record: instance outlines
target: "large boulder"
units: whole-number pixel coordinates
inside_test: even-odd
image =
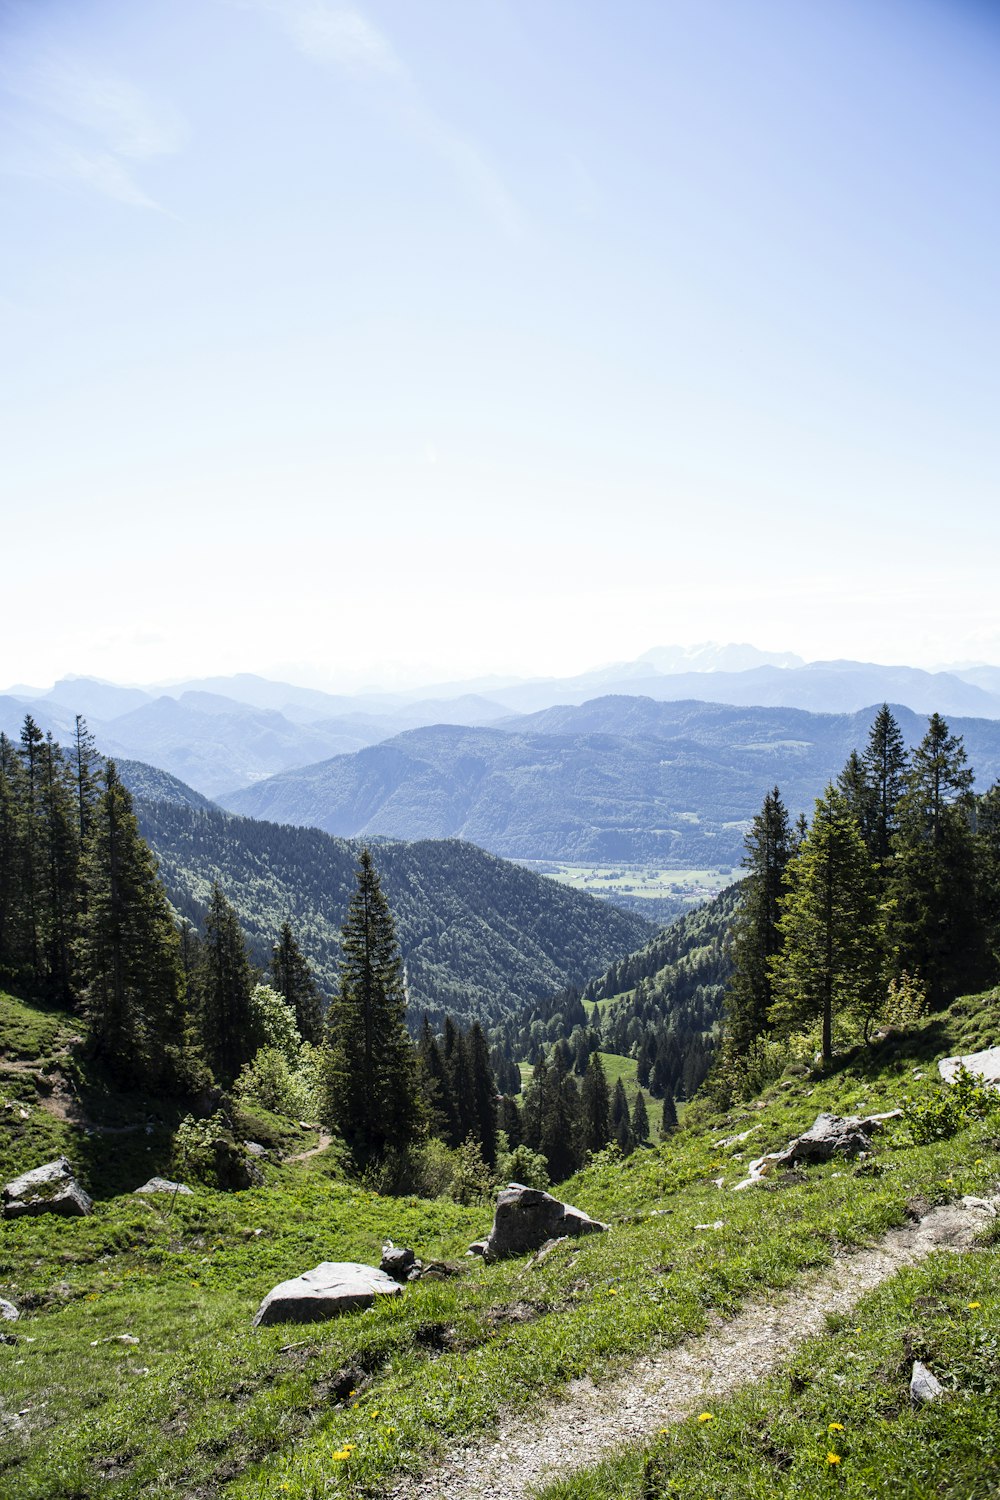
[[[972,1074],[977,1082],[1000,1088],[1000,1045],[971,1054],[941,1059],[938,1064],[939,1073],[945,1082],[953,1083],[963,1069]]]
[[[279,1283],[263,1300],[253,1320],[254,1327],[281,1322],[310,1322],[326,1320],[345,1312],[370,1307],[378,1295],[398,1296],[402,1294],[402,1286],[381,1270],[357,1263],[333,1263],[325,1262],[295,1278]]]
[[[63,1216],[79,1216],[91,1214],[93,1206],[92,1200],[76,1181],[68,1160],[62,1156],[7,1183],[3,1189],[3,1217],[8,1218],[49,1213]]]
[[[734,1192],[743,1190],[761,1181],[778,1167],[828,1161],[834,1156],[857,1157],[872,1150],[871,1137],[885,1122],[899,1117],[903,1111],[896,1109],[875,1115],[842,1117],[821,1113],[810,1128],[780,1151],[769,1153],[748,1163],[747,1176],[733,1187]]]
[[[158,1176],[154,1176],[141,1186],[134,1190],[135,1194],[145,1194],[168,1193],[172,1195],[192,1195],[192,1189],[184,1184],[175,1182]]]
[[[493,1226],[485,1244],[484,1257],[488,1262],[537,1250],[550,1240],[566,1236],[574,1236],[607,1231],[608,1226],[541,1190],[512,1182],[498,1197]]]

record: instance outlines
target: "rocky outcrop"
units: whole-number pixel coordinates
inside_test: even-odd
[[[369,1307],[379,1295],[397,1296],[402,1294],[402,1286],[381,1270],[357,1263],[333,1263],[325,1262],[299,1276],[281,1283],[271,1290],[263,1300],[253,1320],[254,1326],[285,1322],[311,1322],[325,1320],[347,1312]]]
[[[973,1075],[977,1081],[995,1087],[1000,1087],[1000,1045],[971,1054],[941,1059],[938,1064],[939,1073],[945,1082],[953,1083],[963,1069]]]
[[[872,1150],[871,1136],[887,1121],[901,1116],[902,1111],[898,1109],[874,1115],[842,1117],[821,1113],[810,1129],[792,1141],[781,1151],[769,1153],[749,1163],[747,1176],[732,1189],[738,1191],[754,1185],[779,1167],[795,1164],[810,1164],[826,1161],[837,1155],[850,1158],[859,1156]]]
[[[87,1215],[92,1212],[92,1200],[76,1181],[71,1166],[64,1156],[26,1173],[5,1185],[2,1196],[3,1216],[8,1218],[49,1213],[65,1217]]]
[[[565,1236],[574,1236],[607,1231],[608,1226],[541,1190],[512,1183],[499,1194],[493,1226],[481,1252],[488,1262],[537,1250],[550,1240]]]
[[[168,1193],[175,1195],[192,1195],[192,1189],[184,1184],[171,1181],[158,1176],[154,1176],[141,1186],[133,1191],[137,1194],[145,1194]]]

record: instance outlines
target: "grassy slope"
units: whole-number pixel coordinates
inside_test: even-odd
[[[710,1310],[727,1312],[831,1258],[834,1244],[860,1243],[903,1221],[913,1197],[932,1203],[996,1188],[998,1123],[977,1122],[953,1137],[914,1147],[901,1129],[880,1148],[877,1172],[834,1165],[811,1169],[801,1182],[721,1194],[712,1179],[737,1180],[744,1155],[715,1145],[721,1134],[756,1126],[746,1156],[782,1144],[824,1108],[876,1110],[935,1087],[928,1059],[997,1038],[1000,994],[938,1018],[898,1056],[890,1046],[825,1080],[784,1079],[757,1108],[692,1121],[663,1147],[595,1163],[561,1189],[561,1195],[611,1222],[611,1232],[562,1247],[537,1268],[524,1259],[489,1268],[475,1261],[455,1280],[414,1286],[394,1304],[329,1324],[249,1330],[253,1310],[271,1285],[324,1259],[377,1260],[382,1237],[413,1245],[419,1254],[455,1256],[489,1223],[489,1208],[380,1198],[335,1178],[328,1156],[297,1166],[268,1166],[265,1187],[236,1196],[200,1191],[175,1203],[113,1195],[109,1173],[90,1220],[19,1220],[0,1225],[0,1292],[25,1308],[16,1346],[0,1350],[0,1413],[19,1413],[1,1457],[0,1489],[24,1500],[178,1495],[253,1497],[375,1494],[400,1467],[421,1465],[437,1444],[491,1427],[503,1411],[536,1404],[540,1394],[572,1376],[613,1367],[637,1353],[704,1329]],[[676,1454],[631,1459],[593,1495],[730,1494],[755,1494],[751,1488],[670,1487],[673,1472],[694,1474],[706,1444],[719,1444],[715,1475],[726,1478],[730,1444],[748,1417],[735,1405],[709,1434],[679,1429]],[[767,1423],[793,1424],[777,1446],[797,1455],[807,1429],[812,1447],[840,1366],[833,1363],[811,1397],[791,1405],[781,1384],[759,1392]],[[0,1106],[0,1162],[21,1166],[38,1105]],[[928,1460],[944,1465],[978,1418],[957,1403]],[[960,1278],[942,1301],[945,1334],[960,1340],[962,1299],[993,1306]],[[880,1368],[891,1319],[874,1319],[864,1370]],[[60,1123],[71,1158],[85,1152],[89,1138]],[[723,1218],[722,1231],[699,1235],[694,1224]],[[21,1085],[23,1073],[0,1081],[5,1096]],[[969,1370],[984,1365],[974,1351],[962,1355]],[[123,1331],[140,1340],[136,1346],[114,1340]],[[862,1441],[845,1419],[851,1444]]]

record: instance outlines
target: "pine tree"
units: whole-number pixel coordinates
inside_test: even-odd
[[[80,842],[82,846],[86,838],[91,810],[98,794],[99,786],[98,768],[100,759],[93,736],[87,727],[84,717],[78,714],[75,718],[72,751],[72,761]]]
[[[251,1010],[251,996],[255,979],[236,912],[216,882],[212,888],[206,915],[204,937],[200,947],[197,984],[200,1001],[205,1054],[217,1081],[225,1088],[230,1087],[244,1065],[253,1057],[256,1047]]]
[[[637,1145],[648,1144],[650,1131],[647,1108],[641,1088],[637,1093],[633,1108],[631,1124],[634,1140]]]
[[[730,1056],[740,1056],[768,1026],[768,1017],[773,998],[772,964],[783,945],[779,919],[784,877],[793,848],[787,813],[777,786],[768,794],[745,839],[746,852],[742,864],[747,871],[739,915],[734,925],[732,948],[734,973],[725,1003],[726,1052]]]
[[[611,1123],[613,1136],[624,1153],[629,1154],[635,1145],[632,1132],[630,1112],[622,1078],[620,1076],[616,1082],[611,1105]]]
[[[884,925],[877,898],[875,868],[843,794],[831,786],[816,803],[813,821],[797,854],[788,866],[786,895],[782,898],[779,928],[784,943],[771,964],[775,999],[769,1015],[773,1025],[785,1030],[820,1022],[823,1062],[832,1060],[834,1019],[846,1014],[863,1018],[871,1014],[879,996],[884,964]]]
[[[583,1152],[599,1152],[611,1141],[610,1093],[600,1053],[594,1050],[590,1055],[581,1090],[581,1144]]]
[[[985,941],[975,887],[976,859],[972,824],[975,810],[971,789],[973,780],[961,737],[953,736],[941,715],[931,715],[926,734],[914,754],[898,809],[898,825],[894,839],[889,891],[893,902],[892,935],[898,954],[898,966],[924,980],[932,1008],[944,1003],[954,994],[986,981]]]
[[[391,1148],[405,1148],[422,1130],[415,1053],[404,1023],[406,1004],[402,964],[391,913],[368,848],[360,856],[356,887],[342,932],[342,953],[338,991],[330,1007],[328,1031],[333,1056],[324,1110],[360,1163]]]
[[[123,1084],[169,1093],[197,1086],[205,1080],[185,1004],[179,956],[179,941],[154,857],[140,835],[129,795],[110,760],[104,771],[105,788],[92,810],[82,865],[85,901],[76,953],[80,973],[89,1046]]]
[[[876,790],[870,780],[867,766],[856,750],[852,750],[844,767],[837,780],[837,788],[843,795],[848,808],[856,822],[867,847],[874,857],[880,813]]]
[[[671,1093],[667,1093],[663,1100],[660,1134],[662,1141],[678,1127],[678,1119],[675,1101]]]
[[[303,1040],[313,1045],[319,1045],[323,1037],[323,1018],[321,997],[313,975],[293,935],[290,924],[286,921],[282,925],[279,938],[272,951],[271,970],[274,986],[293,1009],[299,1033]]]
[[[488,1044],[479,1021],[473,1023],[467,1037],[468,1065],[472,1119],[471,1134],[480,1146],[483,1159],[491,1168],[496,1162],[497,1109],[497,1089],[490,1062]]]
[[[898,805],[904,790],[908,763],[908,756],[901,731],[887,703],[883,703],[872,724],[863,759],[867,782],[873,794],[874,814],[869,845],[874,858],[883,865],[890,855]]]
[[[29,962],[24,876],[26,867],[26,791],[24,769],[13,743],[0,733],[0,977],[6,983],[18,985],[25,979]]]

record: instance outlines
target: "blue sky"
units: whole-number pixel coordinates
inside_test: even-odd
[[[572,671],[670,642],[734,638],[803,654],[915,663],[1000,659],[996,582],[1000,467],[1000,20],[993,6],[950,0],[630,0],[371,0],[0,0],[0,288],[5,616],[0,682],[47,682],[69,670],[138,681],[245,669],[331,682]]]

